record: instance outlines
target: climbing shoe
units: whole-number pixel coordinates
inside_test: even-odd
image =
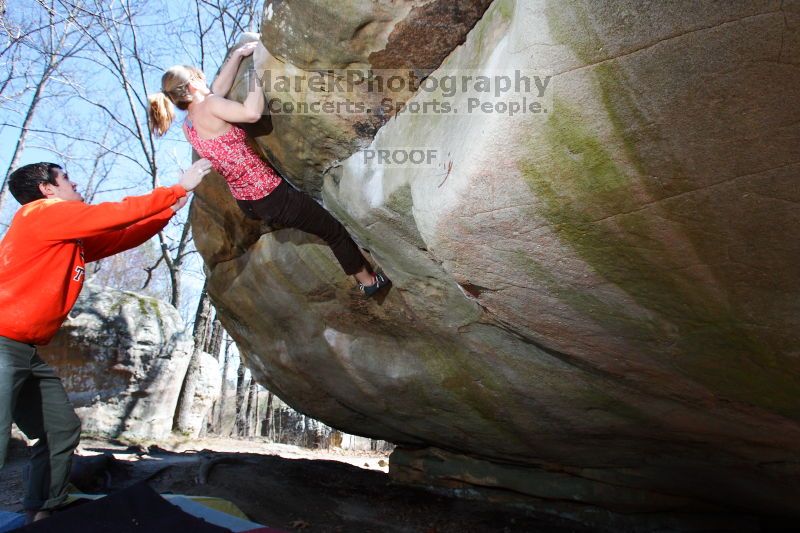
[[[371,297],[381,290],[391,285],[392,281],[381,272],[373,274],[373,283],[369,285],[366,285],[359,283],[359,288],[367,299]]]

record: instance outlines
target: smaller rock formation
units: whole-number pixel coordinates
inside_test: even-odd
[[[84,432],[117,438],[156,439],[167,437],[172,430],[173,418],[183,378],[186,373],[193,342],[184,331],[184,324],[177,310],[166,303],[134,293],[99,287],[87,284],[69,317],[51,343],[40,348],[41,357],[52,366],[60,376],[82,422]]]

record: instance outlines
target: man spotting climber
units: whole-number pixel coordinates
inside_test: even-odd
[[[187,201],[187,194],[197,186],[210,169],[210,163],[202,158],[190,167],[173,187],[158,187],[149,194],[96,205],[87,205],[61,166],[50,163],[39,163],[23,166],[9,175],[9,190],[21,205],[0,245],[0,469],[4,464],[12,421],[31,439],[38,439],[32,450],[27,491],[23,504],[30,522],[46,517],[65,500],[72,455],[79,442],[81,424],[55,372],[37,354],[37,346],[46,344],[52,339],[76,301],[84,281],[86,264],[140,245],[156,234]]]

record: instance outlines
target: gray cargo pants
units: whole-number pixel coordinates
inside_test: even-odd
[[[58,376],[38,355],[35,346],[0,337],[0,468],[4,466],[12,421],[31,439],[39,439],[32,447],[27,492],[22,505],[27,510],[53,509],[62,504],[67,496],[66,490],[72,461],[72,454],[80,439],[80,422]]]

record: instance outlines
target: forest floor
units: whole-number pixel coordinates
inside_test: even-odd
[[[388,476],[388,453],[346,450],[312,450],[255,439],[236,439],[208,438],[194,441],[170,441],[148,446],[130,446],[109,440],[83,439],[77,453],[76,483],[86,492],[110,493],[144,480],[158,492],[219,497],[233,502],[253,521],[287,532],[425,533],[578,532],[589,531],[584,526],[548,515],[534,513],[493,503],[458,499],[391,483]],[[28,454],[21,441],[12,441],[7,464],[0,477],[0,510],[20,512],[23,487],[22,475]],[[102,459],[102,454],[113,455],[113,460]]]

